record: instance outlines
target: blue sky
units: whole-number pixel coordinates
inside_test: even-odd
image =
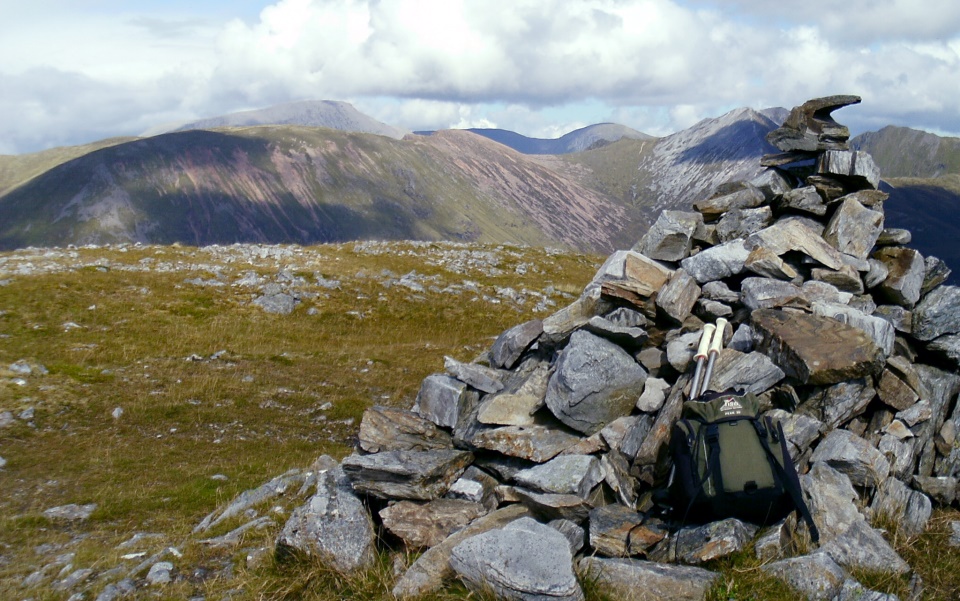
[[[896,124],[954,136],[960,135],[960,3],[955,0],[816,0],[776,3],[760,0],[238,0],[228,1],[0,0],[0,154],[23,153],[121,135],[138,135],[160,125],[305,99],[345,100],[381,121],[410,130],[458,127],[499,127],[536,137],[554,137],[592,123],[614,121],[653,135],[665,135],[738,107],[792,107],[814,97],[836,94],[860,94],[864,103],[835,114],[856,133]]]

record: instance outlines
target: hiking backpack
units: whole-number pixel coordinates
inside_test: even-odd
[[[818,540],[818,533],[802,497],[798,475],[789,453],[781,424],[773,418],[759,415],[759,400],[751,393],[727,391],[722,393],[709,392],[683,404],[682,416],[673,429],[670,446],[674,467],[669,491],[679,520],[704,522],[732,517],[760,525],[775,523],[795,508],[807,523],[814,543]]]

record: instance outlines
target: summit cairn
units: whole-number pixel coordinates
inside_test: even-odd
[[[924,531],[934,506],[955,504],[960,473],[960,288],[941,285],[951,272],[941,261],[908,248],[909,233],[885,229],[878,169],[868,154],[848,149],[849,131],[830,117],[832,111],[861,101],[857,96],[833,96],[804,102],[767,139],[784,153],[762,158],[766,170],[751,181],[726,184],[690,211],[665,211],[633,249],[612,253],[576,301],[550,316],[518,325],[500,335],[489,350],[470,364],[447,359],[444,372],[426,377],[411,410],[371,407],[362,419],[358,449],[335,468],[338,486],[318,487],[317,496],[354,494],[364,500],[381,535],[411,550],[425,551],[398,578],[393,593],[402,598],[424,595],[457,576],[470,587],[487,586],[508,599],[583,598],[574,574],[589,575],[611,591],[648,591],[663,599],[703,599],[717,576],[701,564],[753,544],[767,571],[811,599],[830,599],[862,588],[852,575],[858,569],[906,574],[913,570],[892,547],[890,534],[872,527],[880,520],[898,525],[900,537]],[[765,411],[782,422],[807,502],[820,533],[820,546],[811,543],[805,525],[793,518],[763,529],[732,519],[706,523],[672,521],[657,503],[672,469],[667,442],[688,393],[693,358],[703,325],[724,317],[732,326],[715,363],[710,388],[753,391]],[[336,528],[347,549],[364,548],[374,535],[361,519],[356,529]],[[287,527],[314,533],[303,511]],[[330,505],[315,497],[310,507]],[[287,546],[298,538],[282,533]],[[912,578],[917,596],[923,584]]]

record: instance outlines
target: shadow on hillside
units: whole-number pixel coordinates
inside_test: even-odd
[[[768,119],[766,125],[753,121],[740,121],[723,127],[705,138],[695,145],[684,150],[678,157],[678,162],[697,163],[709,163],[726,160],[731,161],[740,161],[754,159],[759,163],[761,157],[766,154],[780,152],[766,141],[766,135],[778,126]]]

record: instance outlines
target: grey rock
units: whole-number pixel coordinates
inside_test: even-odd
[[[835,121],[831,115],[834,110],[861,102],[860,97],[851,95],[836,95],[810,100],[799,106],[793,108],[781,127],[767,134],[767,141],[784,152],[797,151],[815,152],[829,150],[846,150],[848,147],[849,129]]]
[[[915,469],[917,461],[917,446],[915,440],[898,436],[891,433],[885,433],[880,439],[877,445],[878,450],[887,458],[891,465],[892,475],[897,478],[908,480]],[[912,433],[904,426],[907,434],[912,437]],[[891,424],[903,424],[898,419]],[[889,432],[890,426],[886,429]]]
[[[765,563],[769,563],[783,558],[788,551],[790,546],[791,536],[790,530],[787,526],[785,520],[762,531],[757,537],[754,544],[756,557]]]
[[[600,460],[604,481],[617,498],[622,506],[632,509],[636,507],[637,502],[636,481],[630,474],[630,465],[626,456],[618,451],[612,450],[603,455]]]
[[[835,470],[825,463],[814,463],[808,473],[800,476],[801,485],[811,514],[820,532],[821,543],[825,543],[843,534],[855,523],[865,519],[858,509],[859,497],[850,480],[847,476]]]
[[[448,356],[444,358],[445,369],[450,375],[480,391],[487,393],[496,393],[504,388],[504,379],[508,373],[503,371],[472,363],[462,363]]]
[[[539,319],[534,319],[506,330],[497,337],[490,351],[491,364],[495,367],[509,369],[513,368],[523,354],[540,336],[543,332],[543,322]]]
[[[745,263],[745,268],[754,273],[765,278],[770,278],[776,280],[786,280],[791,281],[798,277],[798,273],[791,265],[787,263],[771,250],[763,247],[758,247],[751,252]]]
[[[913,306],[920,298],[920,292],[925,273],[925,264],[922,255],[918,252],[912,249],[900,247],[885,247],[873,253],[872,257],[884,263],[888,271],[888,275],[876,288],[877,292],[884,298],[893,303],[907,307]]]
[[[606,558],[587,556],[580,560],[578,570],[586,578],[593,579],[614,597],[630,601],[640,601],[644,599],[655,599],[665,601],[703,601],[711,587],[719,575],[699,567],[665,564],[642,560],[618,558]]]
[[[738,239],[705,250],[681,261],[682,268],[696,280],[699,284],[727,278],[740,273],[744,270],[744,265],[752,249],[748,248],[743,240]]]
[[[933,416],[932,405],[928,400],[922,400],[899,412],[894,416],[897,421],[901,421],[907,426],[911,428],[922,422],[930,420]]]
[[[588,455],[561,455],[543,464],[518,472],[513,479],[520,485],[540,492],[558,494],[572,494],[586,499],[595,486],[604,479],[598,458]]]
[[[885,262],[872,258],[868,259],[869,270],[864,276],[864,284],[867,289],[873,289],[887,279],[890,271]]]
[[[701,289],[702,297],[728,304],[738,303],[740,297],[739,293],[732,291],[726,283],[722,281],[711,281],[704,284]]]
[[[850,265],[845,265],[838,270],[823,269],[817,268],[813,269],[811,274],[814,280],[825,282],[844,292],[848,292],[852,294],[859,295],[863,294],[865,290],[864,284],[859,272],[856,268]]]
[[[442,496],[460,476],[473,459],[473,453],[455,450],[430,450],[426,451],[392,451],[369,455],[351,455],[344,459],[341,466],[356,492],[386,499],[430,500]]]
[[[455,378],[440,374],[433,374],[423,379],[413,409],[415,413],[441,427],[452,428],[456,427],[461,417],[468,413],[475,396],[469,394],[465,383]]]
[[[643,441],[651,429],[654,419],[654,415],[630,415],[616,419],[599,432],[610,449],[616,450],[629,457],[634,457],[638,451]]]
[[[329,562],[334,569],[346,573],[371,567],[375,560],[375,537],[374,526],[369,514],[362,502],[353,492],[342,470],[338,468],[325,471],[318,475],[316,493],[303,505],[294,510],[277,539],[276,544],[278,556],[282,557],[292,549]]]
[[[716,231],[721,242],[728,242],[738,238],[742,239],[768,226],[773,218],[772,209],[768,206],[761,206],[753,209],[735,209],[725,213],[716,226]]]
[[[693,313],[706,322],[711,322],[716,321],[719,317],[730,318],[733,314],[733,309],[727,305],[714,301],[701,298],[697,300]]]
[[[43,515],[50,520],[73,522],[82,522],[88,520],[97,507],[97,504],[76,505],[78,504],[70,504],[49,508],[43,511]]]
[[[529,518],[521,518],[501,529],[489,531],[466,539],[453,548],[449,564],[470,589],[479,592],[491,588],[498,598],[528,601],[540,601],[544,599],[555,599],[559,601],[582,601],[583,593],[573,571],[572,557],[567,540],[556,530]]]
[[[600,337],[611,341],[627,350],[633,350],[641,348],[643,344],[648,338],[647,332],[641,327],[619,325],[603,317],[595,316],[588,320],[584,327],[588,331]]]
[[[693,204],[694,209],[703,215],[706,220],[711,220],[729,211],[737,209],[745,209],[759,207],[765,200],[764,194],[757,188],[751,184],[743,182],[739,189],[729,193],[714,196],[705,200],[698,201]]]
[[[539,409],[544,406],[547,386],[551,372],[549,364],[545,362],[538,364],[517,389],[512,391],[508,389],[496,394],[485,397],[481,403],[478,413],[478,419],[482,424],[525,426],[534,424],[534,413]]]
[[[684,389],[690,384],[690,375],[684,374],[676,382],[663,406],[657,415],[649,433],[640,448],[634,462],[635,466],[647,466],[654,465],[661,456],[662,451],[669,440],[671,430],[681,413],[684,396]]]
[[[868,525],[864,519],[854,522],[845,532],[820,547],[820,551],[828,555],[840,565],[846,568],[866,570],[877,572],[891,572],[897,574],[903,574],[910,571],[910,567],[883,537],[879,532]]]
[[[949,543],[951,547],[960,547],[960,522],[956,521],[951,521],[950,524],[951,530],[951,534],[949,539]]]
[[[960,390],[960,375],[929,366],[918,364],[915,367],[923,384],[921,398],[930,402],[932,415],[931,419],[917,426],[916,434],[922,445],[918,450],[919,456],[917,471],[917,476],[931,476],[935,467],[936,449],[935,433],[939,432],[945,421],[951,405]],[[955,412],[952,420],[956,424],[960,418]]]
[[[884,228],[876,242],[880,246],[891,246],[895,245],[904,246],[909,244],[912,240],[912,234],[909,230],[894,228]]]
[[[893,353],[896,330],[890,322],[880,317],[865,314],[857,309],[837,303],[821,302],[813,302],[812,308],[815,315],[831,318],[841,322],[858,328],[870,336],[876,345],[882,350],[885,357],[889,357]]]
[[[146,577],[147,583],[151,585],[156,586],[168,584],[173,581],[172,573],[174,569],[174,565],[170,562],[158,562],[151,567]]]
[[[679,261],[687,257],[691,250],[693,234],[703,222],[703,218],[700,213],[696,213],[665,210],[661,212],[656,221],[633,249],[654,260],[671,261]]]
[[[772,309],[760,309],[751,314],[751,325],[754,331],[757,350],[767,355],[788,375],[804,383],[825,385],[878,373],[884,364],[883,352],[862,330],[823,317],[793,313]]]
[[[274,314],[287,315],[292,313],[296,306],[300,301],[295,297],[289,294],[281,292],[279,293],[260,296],[253,301],[253,304],[259,306],[265,312]]]
[[[741,284],[741,302],[752,311],[763,308],[771,308],[781,305],[790,300],[802,296],[801,288],[789,282],[766,278],[748,277]]]
[[[820,233],[799,219],[781,219],[769,227],[753,234],[746,239],[746,246],[750,250],[760,247],[764,247],[780,256],[792,251],[800,252],[831,269],[840,269],[844,263],[840,254],[836,249],[824,240]]]
[[[831,601],[839,594],[846,579],[846,573],[830,556],[824,553],[818,552],[812,554],[780,560],[766,565],[760,568],[765,572],[782,580],[802,594],[810,601]]]
[[[934,256],[927,256],[925,259],[925,275],[921,290],[921,295],[925,295],[948,279],[952,272],[945,262]]]
[[[915,476],[912,481],[914,487],[918,488],[922,492],[931,497],[934,501],[943,506],[948,506],[954,503],[957,498],[958,488],[958,479],[954,477],[945,477],[941,476],[933,477],[929,477]]]
[[[540,463],[548,461],[557,455],[579,443],[579,437],[557,428],[534,424],[530,426],[507,426],[483,431],[471,438],[470,443],[479,448],[495,451],[511,457],[521,458]]]
[[[685,373],[692,362],[698,346],[701,335],[700,331],[686,333],[679,336],[668,341],[666,347],[667,361],[678,373]]]
[[[809,449],[813,443],[820,435],[824,427],[823,423],[811,417],[798,413],[792,413],[779,409],[774,409],[765,414],[779,421],[782,427],[793,459],[796,460]]]
[[[875,190],[879,187],[880,173],[879,169],[868,152],[855,151],[828,150],[820,155],[817,162],[817,172],[822,175],[839,178],[850,181],[857,185],[864,187],[868,186]]]
[[[855,199],[847,198],[834,213],[827,225],[823,238],[841,252],[862,259],[866,259],[876,243],[883,229],[884,219],[884,213],[866,208]]]
[[[393,595],[402,599],[420,597],[440,589],[443,585],[444,581],[456,575],[450,565],[450,556],[452,551],[460,542],[478,534],[494,529],[499,529],[517,519],[530,515],[528,509],[517,504],[505,507],[480,518],[450,536],[441,543],[424,552],[397,581],[392,591]]]
[[[546,405],[559,420],[574,429],[589,435],[595,433],[612,420],[630,413],[641,392],[647,373],[633,358],[619,347],[610,342],[583,331],[576,331],[570,338],[570,342],[561,355],[554,373],[549,380],[546,396]]]
[[[601,298],[601,288],[588,288],[584,294],[571,304],[543,320],[543,338],[552,343],[559,343],[565,340],[576,330],[584,326],[592,317],[604,314],[609,308],[607,301]]]
[[[483,470],[471,465],[451,487],[446,493],[445,498],[465,500],[482,505],[486,509],[491,511],[497,508],[496,489],[500,484],[498,480]]]
[[[912,334],[912,320],[913,322],[912,312],[903,307],[895,305],[881,305],[876,308],[872,314],[877,317],[884,319],[891,323],[897,332]]]
[[[608,283],[614,283],[619,287],[639,297],[649,298],[659,290],[671,276],[673,270],[656,261],[636,252],[621,252],[614,253],[606,263],[610,263],[615,257],[619,257],[619,269],[614,271],[615,277],[611,276],[606,279]]]
[[[589,501],[577,495],[565,494],[540,493],[521,488],[516,486],[513,491],[517,501],[529,508],[532,513],[547,520],[566,519],[579,523],[583,523],[593,506]]]
[[[912,313],[913,318],[912,333],[915,338],[922,341],[930,341],[944,335],[960,333],[960,287],[952,286],[943,286],[930,291],[914,309]]]
[[[648,377],[645,383],[643,392],[640,396],[636,404],[636,408],[640,411],[646,413],[655,413],[662,407],[666,399],[666,396],[670,388],[670,384],[665,380],[653,377]]]
[[[806,186],[789,190],[783,193],[779,201],[779,208],[782,210],[793,209],[810,213],[819,216],[825,216],[827,207],[815,186]]]
[[[678,269],[656,295],[656,305],[668,316],[678,323],[682,323],[690,314],[695,303],[700,296],[701,291],[694,278],[682,269]]]
[[[840,591],[833,601],[901,601],[896,595],[883,593],[865,588],[861,583],[851,579],[847,579],[844,583]]]
[[[776,169],[766,169],[749,182],[756,187],[764,196],[767,201],[771,201],[792,189],[791,183]]]
[[[567,539],[570,544],[571,554],[576,555],[586,544],[586,531],[581,527],[572,521],[563,519],[549,521],[548,525],[558,531]]]
[[[358,438],[361,449],[369,453],[385,451],[407,450],[420,451],[433,449],[452,448],[452,439],[450,434],[440,429],[432,422],[419,416],[411,411],[381,406],[374,406],[365,410],[360,426]]]
[[[932,352],[940,354],[960,368],[960,334],[944,335],[928,343],[926,348]]]
[[[843,292],[834,286],[824,281],[810,280],[803,283],[801,287],[804,299],[811,304],[818,302],[836,304],[847,304],[852,300],[853,296],[851,293]]]
[[[234,529],[227,533],[217,537],[202,539],[197,542],[207,547],[212,548],[234,547],[242,541],[244,534],[253,530],[262,530],[275,525],[274,520],[267,516],[262,516],[246,523]]]
[[[918,393],[907,384],[890,369],[884,369],[877,386],[877,392],[880,399],[889,406],[899,411],[905,410],[911,407],[918,401],[919,397]]]
[[[625,307],[618,307],[604,316],[604,319],[614,324],[623,328],[645,328],[649,323],[645,316],[641,312]]]
[[[754,338],[753,331],[748,323],[741,323],[736,329],[731,339],[727,345],[727,348],[738,351],[742,353],[751,353],[754,349]]]
[[[659,376],[662,370],[669,365],[666,352],[662,349],[657,347],[648,346],[635,355],[638,361],[644,368],[648,370],[649,375],[655,377]]]
[[[700,564],[736,553],[743,549],[751,542],[757,531],[757,527],[733,518],[723,520],[692,528],[682,528],[674,535],[676,540],[670,541],[676,551],[677,558],[688,564]]]
[[[929,497],[922,493],[913,490],[897,478],[888,478],[878,489],[870,507],[871,515],[875,518],[881,516],[898,525],[898,534],[908,537],[914,537],[922,533],[926,528],[932,514],[932,504]]]
[[[877,449],[861,438],[846,430],[838,429],[830,432],[818,446],[811,459],[812,463],[825,462],[834,469],[848,476],[854,485],[876,488],[886,479],[890,472],[890,463]]]
[[[643,515],[631,509],[618,504],[614,504],[595,508],[589,513],[589,545],[598,554],[610,557],[623,557],[639,555],[666,537],[667,528],[655,520],[645,520]]]
[[[402,540],[409,549],[429,548],[441,543],[451,534],[461,529],[474,520],[487,513],[486,509],[478,503],[455,499],[437,499],[424,503],[408,501],[400,501],[382,509],[379,513],[385,528]]]
[[[771,388],[784,378],[784,372],[765,355],[758,352],[753,352],[746,354],[727,348],[721,350],[715,362],[713,373],[708,389],[719,391],[734,389],[760,394]]]

